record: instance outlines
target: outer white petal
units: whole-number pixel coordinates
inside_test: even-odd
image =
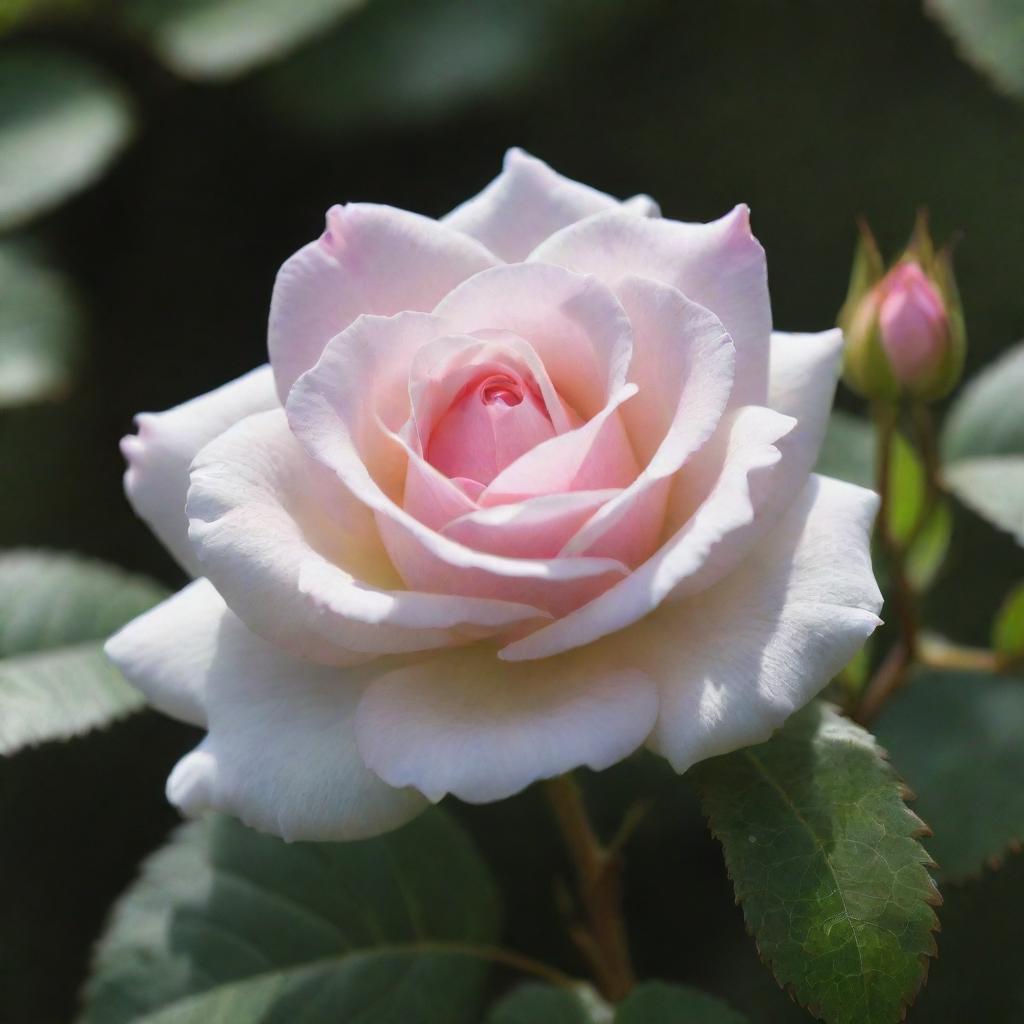
[[[607,210],[626,208],[642,216],[657,216],[658,207],[648,196],[637,196],[623,204],[613,197],[560,175],[542,161],[515,147],[506,153],[502,172],[479,194],[457,207],[443,218],[444,223],[480,241],[503,260],[513,262],[521,260],[552,233],[589,215]]]
[[[291,433],[281,409],[243,420],[201,451],[194,462],[187,505],[192,539],[207,574],[233,610],[253,631],[295,655],[329,664],[352,664],[378,655],[453,645],[543,616],[537,609],[504,602],[414,592],[403,589],[382,548],[371,512],[326,469],[311,459]]]
[[[469,802],[487,802],[507,797],[537,780],[552,777],[584,764],[601,770],[629,755],[647,738],[657,715],[657,690],[652,681],[632,668],[614,667],[583,655],[524,666],[498,663],[492,650],[477,647],[422,659],[380,677],[367,688],[355,719],[358,745],[365,762],[386,781],[395,786],[413,786],[435,802],[449,792]]]
[[[105,652],[129,681],[142,692],[153,706],[171,716],[194,725],[206,725],[206,681],[217,650],[217,640],[222,622],[229,613],[223,600],[208,580],[199,579],[126,625],[106,642]]]
[[[766,399],[771,318],[765,253],[750,231],[748,208],[740,206],[727,215],[709,224],[692,224],[664,219],[643,219],[616,211],[597,214],[555,233],[529,256],[530,261],[552,263],[595,276],[613,286],[626,275],[645,277],[674,286],[692,300],[710,310],[721,320],[737,348],[734,404],[763,404]]]
[[[305,246],[285,262],[278,273],[271,303],[268,346],[282,404],[295,380],[318,360],[327,342],[362,314],[392,315],[405,310],[428,311],[461,281],[497,262],[493,255],[466,235],[416,214],[370,203],[332,207],[327,216],[327,229],[320,239]]]
[[[882,598],[873,575],[869,544],[878,499],[872,493],[849,484],[814,476],[778,526],[762,541],[735,573],[698,597],[668,604],[631,630],[607,641],[628,647],[630,657],[660,683],[661,707],[651,746],[669,758],[679,772],[700,760],[765,740],[793,712],[808,702],[853,656],[878,624]]]
[[[215,654],[204,681],[209,733],[199,747],[179,761],[167,783],[168,798],[190,816],[211,809],[233,814],[252,827],[293,840],[353,840],[378,834],[402,825],[426,805],[421,795],[389,787],[363,765],[354,738],[354,712],[368,680],[367,670],[341,670],[297,661],[253,635],[230,613],[221,620]],[[166,657],[174,658],[174,638],[168,636]]]
[[[253,413],[271,409],[278,405],[270,366],[265,365],[215,390],[161,413],[141,413],[136,418],[138,433],[124,438],[120,445],[128,464],[124,479],[125,491],[134,509],[190,575],[202,575],[198,561],[188,541],[185,509],[189,464],[202,447],[236,422]]]

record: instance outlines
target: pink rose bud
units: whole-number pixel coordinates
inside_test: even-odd
[[[962,317],[947,252],[935,253],[923,219],[919,219],[913,240],[897,263],[885,273],[875,242],[865,227],[854,265],[848,298],[839,318],[846,335],[845,379],[850,386],[868,398],[893,399],[904,393],[928,401],[946,394],[959,379],[963,361],[964,339]]]
[[[879,287],[878,322],[882,343],[893,371],[898,380],[912,388],[916,382],[926,379],[941,362],[949,331],[949,325],[942,297],[917,263],[907,262],[892,269]]]

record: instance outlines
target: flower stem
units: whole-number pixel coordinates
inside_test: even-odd
[[[912,665],[912,660],[903,642],[897,642],[890,650],[866,687],[853,717],[859,724],[868,725],[875,718],[892,693],[901,687],[906,680]]]
[[[579,786],[571,776],[563,775],[547,781],[545,787],[554,816],[575,869],[577,894],[585,922],[572,929],[572,937],[588,962],[602,994],[612,1002],[620,1002],[635,984],[621,904],[621,857],[618,852],[603,845],[590,823]]]
[[[922,664],[932,668],[990,673],[1008,673],[1016,671],[1024,662],[1024,655],[1010,655],[987,648],[970,647],[954,644],[939,638],[923,636],[919,652],[919,659]]]
[[[898,410],[894,405],[879,403],[874,408],[873,413],[876,426],[878,442],[876,462],[876,485],[880,498],[877,528],[891,578],[895,611],[908,662],[915,660],[917,648],[918,621],[915,597],[906,570],[904,548],[892,534],[890,526],[890,508],[892,499],[890,483],[892,460]]]

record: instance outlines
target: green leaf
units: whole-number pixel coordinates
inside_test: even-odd
[[[1018,343],[997,360],[989,365],[969,381],[955,401],[943,426],[941,444],[944,460],[951,461],[981,456],[1024,455],[1024,403],[1020,402],[1024,388],[1024,343]]]
[[[142,705],[142,698],[105,659],[101,644],[109,634],[166,596],[164,589],[149,581],[95,561],[74,556],[33,551],[14,551],[0,556],[0,755],[10,755],[24,746],[75,735],[107,723]]]
[[[465,946],[493,942],[497,925],[496,895],[486,870],[463,831],[443,812],[434,808],[399,831],[371,840],[348,843],[288,843],[250,830],[231,818],[212,816],[179,829],[169,844],[146,861],[141,877],[120,900],[96,954],[81,1024],[186,1024],[234,1024],[253,1020],[327,1024],[357,1020],[362,1024],[459,1024],[476,1020],[487,962],[464,952]]]
[[[906,554],[906,570],[907,576],[915,590],[922,591],[928,588],[935,579],[944,563],[951,543],[953,530],[953,517],[949,502],[943,501],[937,504]]]
[[[131,26],[149,37],[162,61],[176,73],[191,79],[226,79],[240,75],[265,62],[281,57],[310,38],[317,36],[366,0],[180,0],[172,4],[162,0],[135,0],[126,7],[126,17]]]
[[[696,989],[655,981],[649,981],[638,984],[614,1011],[588,986],[581,986],[576,990],[535,983],[523,984],[494,1005],[484,1024],[746,1024],[747,1018],[720,1000]]]
[[[659,982],[646,982],[637,986],[618,1008],[614,1018],[614,1024],[746,1024],[747,1018],[720,1000],[697,990],[676,985]]]
[[[73,288],[63,276],[29,258],[10,244],[0,246],[0,409],[58,397],[69,389],[78,355],[78,329],[79,311]]]
[[[992,641],[994,649],[1000,654],[1013,657],[1024,653],[1024,583],[1020,583],[1006,596],[993,624]]]
[[[1017,456],[1006,456],[964,459],[947,466],[944,471],[944,478],[947,485],[967,507],[995,526],[1011,534],[1020,544],[1024,544],[1024,454]]]
[[[1003,91],[1024,99],[1024,11],[1017,0],[927,0],[926,7],[943,25],[955,41],[962,56],[991,79]]]
[[[1024,838],[1024,695],[1024,679],[976,673],[927,671],[921,673],[888,703],[877,725],[877,736],[917,796],[917,806],[935,833],[929,845],[944,878],[964,878],[1004,855],[1008,848]]]
[[[875,449],[874,430],[871,422],[837,409],[831,415],[815,469],[818,473],[870,488],[875,487]]]
[[[721,840],[729,873],[748,926],[778,982],[828,1024],[896,1024],[923,982],[935,945],[937,891],[926,867],[930,859],[918,841],[925,826],[903,803],[903,788],[869,733],[819,702],[800,712],[769,742],[707,761],[694,771],[713,833]]]
[[[604,1004],[598,1003],[598,1017],[591,1013],[592,1000],[588,1005],[587,996],[572,990],[539,983],[527,983],[517,988],[497,1002],[488,1014],[485,1024],[599,1024],[603,1010],[605,1023],[609,1020],[610,1013]]]
[[[1024,544],[1024,403],[1019,399],[1024,386],[1024,343],[1020,343],[984,370],[969,383],[952,408],[942,433],[942,452],[948,462],[943,471],[945,483],[967,507],[997,527],[1012,534],[1019,543]]]
[[[8,229],[54,207],[69,196],[93,184],[129,140],[133,122],[131,104],[121,87],[101,70],[79,56],[64,51],[23,48],[5,51],[0,57],[0,229]]]
[[[893,439],[889,476],[889,528],[892,536],[900,543],[905,543],[912,535],[924,507],[926,492],[925,472],[921,460],[913,448],[901,434],[897,433]]]

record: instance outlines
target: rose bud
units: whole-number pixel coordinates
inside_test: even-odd
[[[962,314],[954,282],[948,249],[935,253],[924,218],[920,216],[912,241],[896,263],[886,273],[876,244],[868,228],[862,225],[848,296],[838,320],[845,333],[844,378],[851,388],[868,398],[893,400],[904,394],[927,401],[942,397],[956,385],[962,370],[965,342]]]

